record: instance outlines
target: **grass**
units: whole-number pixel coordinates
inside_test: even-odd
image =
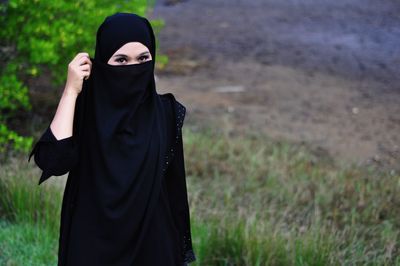
[[[48,184],[39,187],[37,184],[39,171],[26,163],[26,158],[12,158],[0,171],[0,261],[0,265],[14,266],[27,265],[56,265],[57,256],[59,219],[62,196],[60,189]]]
[[[57,237],[49,232],[46,228],[42,228],[36,224],[26,223],[12,223],[5,220],[0,220],[0,265],[14,266],[31,265],[56,265],[57,257],[56,258]]]
[[[398,173],[352,165],[332,160],[300,145],[268,140],[266,136],[254,134],[234,137],[209,129],[196,130],[186,125],[183,130],[188,191],[191,210],[193,244],[197,259],[193,265],[400,265],[400,197],[400,177]],[[41,172],[33,165],[27,165],[24,157],[18,164],[9,163],[0,170],[0,214],[2,218],[0,237],[0,264],[8,260],[9,265],[56,265],[55,251],[61,202],[61,190],[51,183],[61,177],[53,177],[38,187],[37,182]]]

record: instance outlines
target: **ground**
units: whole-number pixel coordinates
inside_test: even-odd
[[[265,133],[272,138],[305,144],[336,159],[364,165],[373,164],[400,170],[400,73],[399,69],[400,55],[400,5],[390,0],[375,1],[369,0],[286,0],[197,0],[175,1],[159,0],[149,18],[163,18],[166,24],[159,35],[160,52],[170,56],[170,63],[165,70],[156,72],[158,92],[172,92],[187,108],[187,120],[190,125],[203,125],[211,123],[216,126],[221,125],[232,134],[240,133],[249,130]]]

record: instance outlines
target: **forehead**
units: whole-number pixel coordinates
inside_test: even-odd
[[[147,47],[143,44],[140,42],[130,42],[121,46],[114,54],[122,52],[127,53],[141,53],[147,51],[149,51],[148,47]]]

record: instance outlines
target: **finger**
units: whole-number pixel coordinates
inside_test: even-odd
[[[74,60],[78,60],[83,57],[89,57],[88,53],[82,52],[80,53],[78,53],[74,58]]]
[[[90,77],[90,73],[86,72],[84,73],[82,73],[81,78],[82,79],[86,80],[87,79]]]
[[[81,74],[82,77],[86,77],[85,76],[89,77],[91,73],[90,71],[82,71]]]
[[[85,65],[80,65],[79,68],[81,70],[90,70],[91,66],[88,64],[83,64]]]
[[[76,60],[79,62],[90,61],[89,57],[85,56],[83,56],[78,59]]]
[[[89,55],[86,53],[81,53],[77,55],[75,59],[75,61],[79,61],[83,59],[88,58],[89,60]]]
[[[90,72],[88,73],[83,76],[84,80],[87,80],[90,76]]]
[[[92,65],[91,64],[90,59],[86,57],[83,57],[78,60],[78,65],[80,66],[86,64]]]
[[[80,54],[79,52],[77,56],[80,57],[84,56],[89,57],[89,54],[86,52],[80,52]]]

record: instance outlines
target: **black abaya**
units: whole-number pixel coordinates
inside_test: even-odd
[[[96,52],[90,78],[83,83],[83,88],[77,99],[73,125],[73,136],[59,140],[54,137],[49,125],[33,149],[29,158],[35,153],[35,162],[43,171],[39,184],[53,175],[57,176],[69,172],[63,198],[59,244],[59,258],[58,265],[113,265],[118,266],[141,265],[160,265],[171,266],[182,265],[195,260],[191,239],[189,210],[186,186],[182,138],[181,131],[186,109],[171,93],[160,95],[155,91],[154,70],[154,60],[140,64],[121,66],[111,66],[105,63],[112,53],[126,42],[139,41],[147,46],[155,60],[155,38],[148,20],[133,14],[117,13],[105,19],[97,32]]]
[[[185,113],[185,107],[170,93],[160,95],[168,116],[168,139],[171,140],[169,157],[165,162],[169,161],[162,184],[162,188],[158,203],[140,250],[136,265],[184,265],[196,259],[192,246],[190,224],[190,218],[187,193],[183,146],[181,130]],[[79,177],[77,168],[79,155],[77,147],[74,143],[74,135],[57,141],[49,125],[35,145],[29,157],[33,155],[35,163],[43,170],[39,181],[39,185],[50,177],[63,175],[69,172],[63,198],[61,214],[58,259],[58,265],[72,265],[67,263],[67,253],[71,242],[70,238],[75,238],[77,241],[74,248],[76,252],[75,256],[82,256],[82,263],[74,265],[111,265],[100,261],[86,261],[92,258],[89,254],[96,251],[92,248],[94,244],[85,232],[81,232],[77,229],[71,232],[72,223],[79,228],[85,213],[90,210],[81,209],[77,214],[77,207],[81,206],[81,201],[76,201],[76,192],[79,185]],[[83,192],[95,189],[91,187],[80,187],[79,191]],[[80,112],[77,105],[76,113]]]

